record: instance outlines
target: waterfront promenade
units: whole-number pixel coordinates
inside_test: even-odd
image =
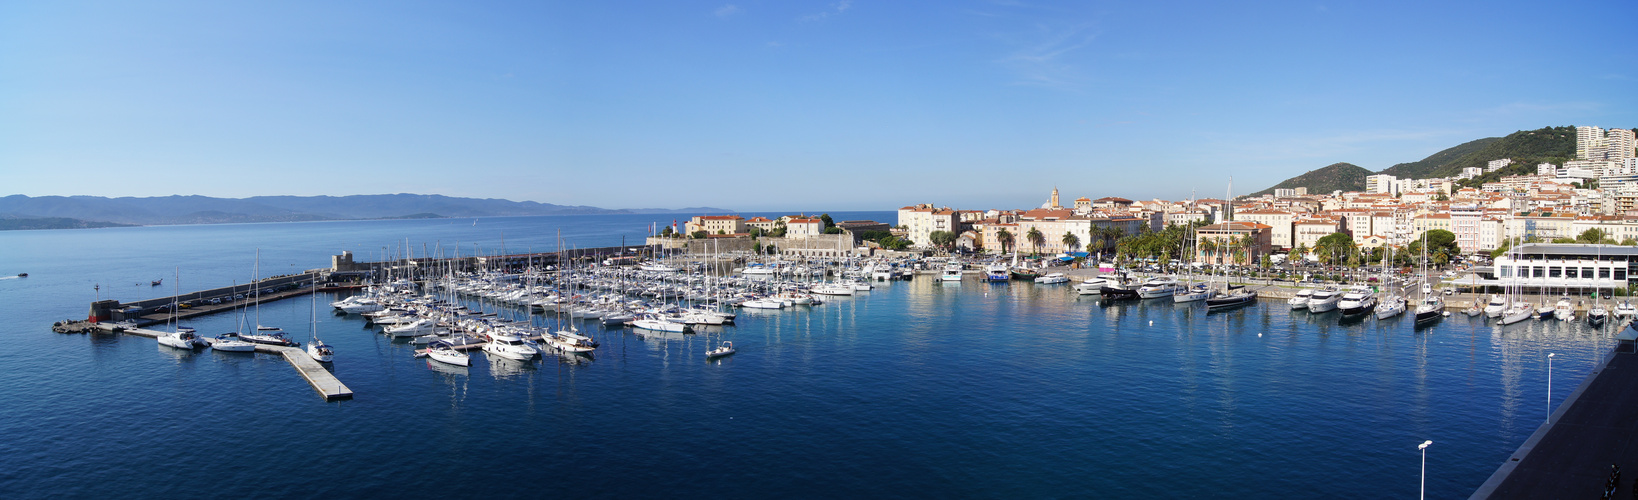
[[[1470,498],[1477,499],[1598,498],[1604,494],[1612,465],[1622,466],[1623,474],[1611,498],[1632,498],[1638,474],[1638,391],[1630,390],[1638,381],[1638,354],[1617,353],[1611,355],[1600,369],[1594,371],[1550,417]]]

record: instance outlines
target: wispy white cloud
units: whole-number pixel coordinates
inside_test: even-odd
[[[1064,29],[1057,29],[1045,26],[1038,26],[1028,40],[1013,42],[1014,50],[996,62],[1013,71],[1016,77],[1015,84],[1062,88],[1076,87],[1086,79],[1079,67],[1069,60],[1071,54],[1092,44],[1098,35],[1088,26],[1080,26]]]
[[[834,16],[840,16],[851,8],[852,0],[840,0],[840,1],[830,5],[830,8],[821,12],[804,16],[799,20],[806,21],[822,21]]]
[[[726,19],[742,12],[744,10],[733,4],[726,4],[714,10],[715,16]]]

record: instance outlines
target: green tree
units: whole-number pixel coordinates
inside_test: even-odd
[[[1066,252],[1075,252],[1080,250],[1079,238],[1074,233],[1065,232],[1062,238],[1062,242],[1066,248]]]
[[[691,234],[694,239],[707,239],[708,235],[707,231],[703,230],[698,230]]]
[[[835,223],[829,214],[825,213],[820,216],[820,219],[823,223],[823,228],[827,229],[835,227]]]
[[[1591,228],[1578,235],[1575,239],[1576,242],[1581,243],[1609,244],[1616,244],[1617,242],[1608,236],[1603,230],[1596,228]]]
[[[952,246],[957,237],[954,233],[947,231],[934,231],[929,234],[930,243],[935,246],[942,248],[948,248]]]
[[[1002,253],[1008,253],[1015,241],[1015,236],[1005,228],[998,230],[997,235],[997,239],[1002,247]]]
[[[673,235],[675,231],[671,226],[664,226],[661,232],[661,236],[665,237],[669,237]]]
[[[1434,265],[1443,265],[1462,253],[1461,249],[1456,242],[1456,237],[1451,231],[1440,229],[1428,230],[1424,235],[1427,247],[1426,256]],[[1422,251],[1423,239],[1412,242],[1407,248],[1409,257],[1419,262],[1424,252]]]
[[[1038,254],[1039,252],[1039,248],[1045,241],[1044,235],[1040,232],[1038,228],[1032,227],[1026,234],[1026,238],[1032,245],[1033,253]]]

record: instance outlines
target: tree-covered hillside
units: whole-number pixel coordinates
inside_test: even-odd
[[[1336,163],[1319,169],[1313,170],[1287,180],[1267,189],[1249,195],[1258,196],[1271,193],[1276,189],[1287,188],[1306,187],[1309,193],[1327,193],[1338,190],[1347,191],[1359,191],[1365,189],[1365,177],[1373,174],[1370,170],[1348,163]]]

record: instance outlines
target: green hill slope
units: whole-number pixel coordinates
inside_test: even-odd
[[[1443,166],[1458,160],[1503,139],[1499,137],[1490,137],[1467,142],[1435,153],[1419,161],[1414,162],[1397,164],[1380,172],[1384,174],[1393,175],[1399,178],[1409,178],[1416,179],[1438,177],[1430,174]],[[1459,168],[1455,173],[1460,173]]]
[[[1542,162],[1561,164],[1574,158],[1576,146],[1576,133],[1573,125],[1515,132],[1461,157],[1431,170],[1424,177],[1448,177],[1458,175],[1466,167],[1486,167],[1489,161],[1506,158],[1514,159],[1514,165],[1530,165],[1529,171],[1533,173],[1535,165]]]
[[[1287,180],[1267,189],[1249,195],[1258,196],[1271,193],[1276,189],[1287,188],[1306,187],[1309,193],[1328,193],[1336,190],[1349,191],[1360,191],[1365,189],[1365,178],[1373,173],[1365,168],[1347,163],[1336,163],[1319,169],[1313,170]]]

